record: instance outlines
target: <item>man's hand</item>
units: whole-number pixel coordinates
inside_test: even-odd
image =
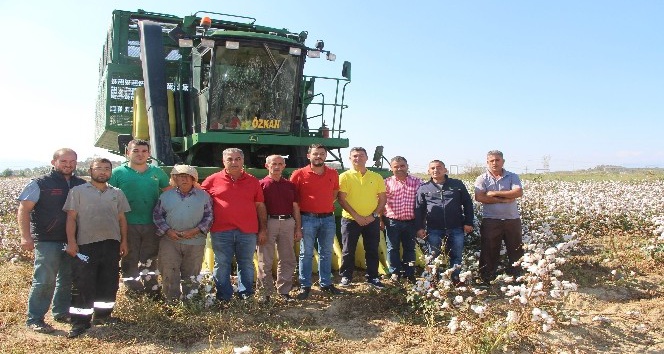
[[[121,258],[125,257],[128,253],[128,244],[126,241],[120,243],[120,249],[119,254]]]
[[[257,241],[258,245],[262,245],[266,243],[267,241],[267,232],[264,230],[259,230],[259,231],[257,234]]]
[[[473,226],[468,225],[464,225],[464,232],[467,234],[471,233],[473,230]]]
[[[427,234],[426,236],[426,231],[424,229],[420,229],[419,231],[418,229],[416,236],[421,239],[422,239],[426,238]]]
[[[294,241],[297,242],[301,240],[303,236],[302,230],[300,229],[296,229],[294,233]]]
[[[30,251],[34,250],[34,240],[31,238],[27,238],[27,239],[22,237],[21,239],[21,243],[20,244],[22,249],[26,251]]]
[[[170,238],[171,240],[176,241],[180,238],[180,232],[177,231],[173,229],[169,229],[166,233],[166,236]]]
[[[78,252],[78,245],[75,243],[71,243],[70,241],[67,245],[65,250],[67,254],[68,254],[72,257],[76,257],[76,255]]]

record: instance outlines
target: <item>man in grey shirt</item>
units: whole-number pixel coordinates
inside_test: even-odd
[[[515,276],[520,276],[520,269],[512,265],[524,255],[523,248],[521,222],[516,199],[523,195],[522,184],[518,175],[503,169],[504,164],[503,153],[497,150],[487,152],[487,171],[475,180],[475,200],[483,204],[482,213],[483,217],[480,229],[481,236],[480,259],[479,263],[481,279],[487,284],[495,278],[502,242],[505,242],[509,263],[506,268],[506,273]]]
[[[90,328],[93,315],[95,324],[102,324],[109,321],[115,303],[119,280],[119,260],[128,253],[127,234],[127,225],[125,213],[131,210],[123,191],[107,184],[112,172],[112,162],[104,158],[95,158],[90,167],[91,181],[71,189],[63,208],[67,213],[66,232],[68,241],[66,251],[70,256],[75,257],[72,266],[73,285],[70,311],[72,324],[72,329],[68,334],[68,338],[78,337]]]

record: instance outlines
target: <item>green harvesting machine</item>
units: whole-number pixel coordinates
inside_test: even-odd
[[[149,140],[154,161],[166,169],[179,162],[197,166],[201,179],[221,169],[222,151],[230,146],[243,149],[247,169],[258,177],[265,176],[264,164],[266,156],[273,154],[285,155],[288,168],[298,168],[307,164],[306,154],[309,144],[323,144],[328,150],[328,161],[343,169],[340,149],[349,147],[349,139],[343,138],[342,117],[347,106],[344,102],[346,88],[351,80],[351,62],[343,62],[341,78],[304,75],[305,60],[324,57],[333,62],[337,56],[324,48],[324,42],[319,40],[313,47],[306,46],[307,32],[294,33],[287,30],[256,25],[254,18],[203,11],[182,17],[139,10],[135,12],[115,10],[99,66],[99,90],[96,111],[95,145],[123,156],[127,143],[134,138]],[[378,147],[373,160],[382,165],[382,147]],[[326,88],[316,93],[315,87]]]

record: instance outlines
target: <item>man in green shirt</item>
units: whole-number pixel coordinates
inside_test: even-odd
[[[159,168],[148,164],[147,161],[150,156],[150,147],[147,141],[136,139],[128,143],[126,153],[128,161],[124,164],[113,169],[109,184],[121,189],[126,195],[132,211],[126,213],[128,244],[128,254],[121,260],[122,277],[125,285],[129,291],[150,293],[156,295],[160,294],[156,272],[160,238],[156,234],[156,229],[153,222],[152,213],[161,192],[170,189],[168,175]]]

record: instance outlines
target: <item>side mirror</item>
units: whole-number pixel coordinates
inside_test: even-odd
[[[342,69],[342,76],[350,81],[351,79],[351,63],[348,61],[344,61]]]
[[[373,158],[374,163],[374,167],[378,168],[382,168],[383,157],[383,153],[384,147],[382,146],[377,146],[374,153]]]

